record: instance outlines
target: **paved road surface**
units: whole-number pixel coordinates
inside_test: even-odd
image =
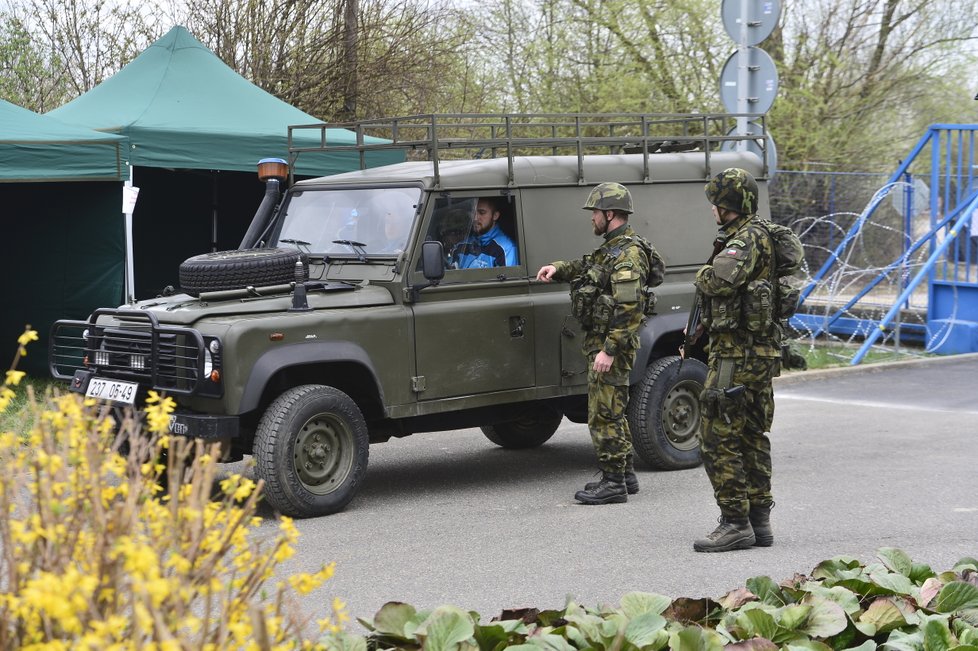
[[[300,522],[299,553],[282,569],[313,571],[323,562],[337,561],[336,576],[304,603],[311,612],[324,613],[320,606],[336,595],[347,601],[354,617],[370,617],[388,600],[406,601],[420,608],[449,603],[481,614],[484,622],[507,607],[561,608],[568,597],[587,605],[614,602],[633,589],[678,597],[720,596],[754,576],[766,575],[778,581],[809,571],[822,560],[844,554],[869,562],[879,547],[897,546],[940,572],[965,555],[978,556],[978,354],[949,358],[797,375],[781,378],[776,386],[777,409],[772,438],[775,474],[774,547],[719,554],[694,553],[691,542],[713,529],[718,514],[703,468],[672,472],[639,471],[641,491],[625,504],[594,507],[577,505],[572,494],[593,476],[595,465],[586,426],[565,422],[548,444],[531,451],[506,451],[491,445],[478,430],[421,434],[372,447],[366,485],[344,513]],[[349,630],[364,632],[355,622]]]

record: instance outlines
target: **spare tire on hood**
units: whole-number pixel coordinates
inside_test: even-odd
[[[308,270],[306,256],[300,251],[293,249],[270,248],[232,250],[207,253],[188,258],[179,266],[179,282],[181,290],[192,296],[198,296],[204,292],[220,291],[244,288],[250,286],[258,287],[289,283],[296,279],[295,270],[296,262],[302,261],[304,269]]]

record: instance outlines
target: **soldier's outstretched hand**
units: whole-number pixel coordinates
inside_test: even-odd
[[[556,272],[556,267],[553,265],[545,265],[541,267],[536,276],[536,280],[550,283],[553,277]]]

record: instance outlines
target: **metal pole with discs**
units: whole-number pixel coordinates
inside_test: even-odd
[[[723,24],[729,36],[737,42],[737,49],[729,56],[722,69],[720,80],[720,96],[726,110],[737,115],[735,127],[726,135],[759,136],[755,140],[724,141],[721,150],[745,150],[754,152],[763,160],[767,177],[773,177],[777,164],[777,157],[773,138],[764,127],[750,118],[754,115],[762,115],[769,110],[778,92],[779,82],[777,69],[769,54],[755,46],[772,34],[780,15],[780,0],[723,0],[721,10]]]

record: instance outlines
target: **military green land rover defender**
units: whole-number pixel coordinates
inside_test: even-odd
[[[628,415],[638,458],[654,468],[675,469],[698,465],[699,392],[706,373],[701,348],[682,363],[677,355],[694,296],[692,277],[710,253],[715,232],[704,194],[704,182],[731,165],[747,169],[760,180],[762,209],[766,211],[766,162],[743,145],[762,146],[730,135],[733,116],[580,116],[427,116],[328,125],[386,138],[387,142],[333,148],[326,140],[326,124],[289,129],[320,129],[321,148],[290,148],[290,159],[343,149],[404,148],[408,162],[287,184],[289,165],[263,161],[267,192],[238,250],[196,255],[179,266],[179,288],[168,295],[95,312],[85,321],[58,321],[52,328],[49,358],[53,377],[68,381],[71,390],[120,405],[141,404],[150,388],[174,397],[179,406],[169,425],[173,434],[223,442],[227,461],[252,454],[269,504],[284,514],[306,518],[340,511],[354,497],[366,473],[369,444],[420,432],[479,427],[493,444],[514,449],[540,446],[552,436],[564,418],[585,423],[587,378],[579,325],[570,314],[568,285],[535,282],[536,270],[552,261],[578,258],[600,245],[582,206],[593,184],[617,181],[629,187],[636,205],[630,224],[653,243],[668,265],[665,282],[657,288],[657,311],[643,326]],[[457,269],[456,252],[468,235],[479,199],[491,201],[501,213],[498,224],[515,245],[515,265]]]

